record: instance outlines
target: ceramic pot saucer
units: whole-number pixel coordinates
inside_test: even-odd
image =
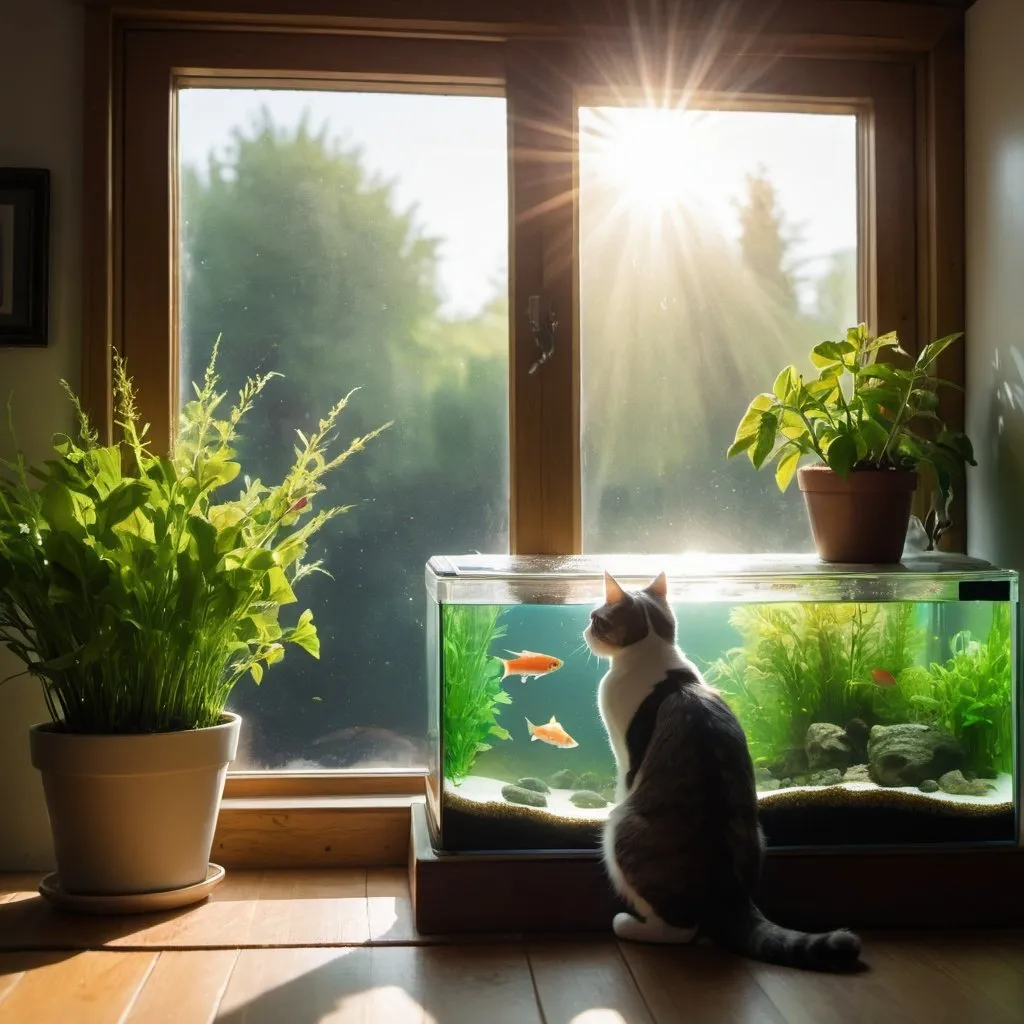
[[[205,899],[210,893],[225,877],[225,869],[221,866],[210,862],[205,880],[196,884],[172,890],[139,894],[93,895],[80,895],[68,893],[62,890],[58,873],[51,873],[42,879],[38,887],[39,894],[58,907],[83,913],[109,915],[152,913],[185,907]]]

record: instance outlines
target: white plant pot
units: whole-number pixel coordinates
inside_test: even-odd
[[[50,723],[30,727],[31,762],[41,772],[49,815],[61,888],[67,893],[87,895],[136,894],[167,891],[201,883],[206,877],[215,827],[228,766],[236,754],[240,724],[240,716],[226,712],[223,723],[206,729],[139,735],[93,735],[61,733]]]

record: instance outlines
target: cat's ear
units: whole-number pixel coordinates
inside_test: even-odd
[[[625,592],[615,579],[607,571],[604,573],[605,589],[605,599],[607,604],[615,604],[624,600],[626,596]]]
[[[665,572],[661,572],[644,590],[653,596],[663,599],[667,599],[668,586],[667,579]]]

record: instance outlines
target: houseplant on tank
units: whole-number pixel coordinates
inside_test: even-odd
[[[229,488],[241,472],[234,447],[246,416],[274,373],[247,381],[230,411],[217,383],[215,346],[203,383],[183,409],[177,439],[168,457],[149,450],[124,361],[114,359],[115,419],[120,441],[102,446],[70,388],[64,386],[77,414],[77,436],[57,435],[52,459],[31,468],[21,455],[3,464],[0,476],[0,642],[5,644],[41,683],[52,721],[31,728],[32,761],[42,772],[62,892],[73,895],[109,896],[186,890],[204,883],[225,773],[236,751],[240,718],[224,710],[233,687],[248,674],[256,683],[291,643],[318,657],[319,647],[311,611],[303,611],[290,626],[279,621],[281,609],[295,601],[294,586],[319,565],[305,560],[309,538],[343,508],[313,508],[324,478],[380,432],[376,431],[331,454],[346,396],[329,411],[309,438],[299,431],[294,461],[281,482],[272,487],[253,479]]]
[[[756,469],[775,461],[775,480],[784,492],[796,475],[806,501],[816,546],[822,559],[829,562],[899,563],[908,529],[912,497],[922,474],[932,483],[934,516],[929,517],[929,540],[936,541],[949,508],[953,487],[961,477],[965,463],[975,465],[971,444],[965,434],[948,428],[939,418],[937,388],[949,384],[932,373],[938,356],[963,335],[955,334],[930,342],[914,360],[901,348],[895,332],[872,338],[863,324],[848,330],[844,340],[818,343],[811,352],[811,362],[820,372],[808,380],[791,365],[779,373],[771,390],[753,398],[737,429],[728,457],[745,452]],[[816,457],[817,464],[798,467],[805,456]],[[899,363],[886,361],[881,355],[890,353],[903,360]]]

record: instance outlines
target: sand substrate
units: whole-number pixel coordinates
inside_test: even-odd
[[[882,788],[869,783],[848,783],[827,787],[797,787],[760,794],[760,818],[770,847],[815,846],[910,845],[944,843],[1009,842],[1017,837],[1010,775],[992,781],[993,789],[984,798],[941,793],[925,794],[914,788]],[[446,783],[441,806],[443,846],[446,851],[525,851],[597,849],[601,829],[610,809],[579,809],[570,802],[571,790],[553,790],[547,796],[548,808],[535,808],[510,803],[501,796],[502,781],[472,775],[456,788]]]

